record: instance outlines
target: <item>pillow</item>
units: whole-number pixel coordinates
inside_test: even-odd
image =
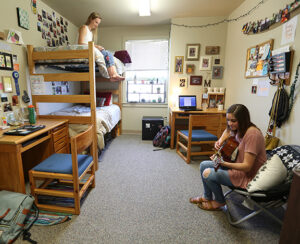
[[[262,191],[266,191],[278,185],[282,182],[284,181],[287,176],[287,170],[280,158],[277,154],[275,154],[269,159],[264,163],[258,171],[255,177],[248,183],[247,188],[248,192]]]
[[[106,100],[106,98],[102,97],[97,97],[96,100],[96,106],[99,107],[103,107]]]
[[[104,106],[109,106],[111,103],[112,93],[110,92],[97,92],[96,95],[97,99],[98,97],[103,98],[105,98]]]

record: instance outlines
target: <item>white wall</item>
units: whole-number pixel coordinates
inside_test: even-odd
[[[246,52],[248,48],[264,42],[270,39],[274,39],[274,49],[281,47],[282,24],[275,29],[253,35],[244,35],[241,30],[243,25],[250,21],[255,21],[269,17],[283,8],[292,1],[288,0],[273,0],[267,1],[252,13],[238,21],[228,24],[228,30],[227,34],[224,82],[226,89],[226,104],[240,103],[244,104],[249,108],[253,121],[264,133],[267,129],[269,118],[267,114],[271,106],[271,103],[276,87],[271,86],[267,97],[258,96],[255,94],[251,94],[251,88],[253,79],[245,79],[244,76],[246,57]],[[295,103],[292,112],[288,121],[282,125],[281,129],[277,131],[282,144],[300,144],[299,129],[300,114],[295,112],[300,110],[300,102],[299,97],[295,99]],[[299,62],[300,52],[300,31],[299,14],[298,19],[295,41],[290,44],[295,51],[293,63],[291,84],[294,80],[296,67]],[[230,15],[229,18],[235,18],[245,13],[259,2],[259,0],[246,0],[243,4]],[[285,89],[290,92],[290,85]],[[269,80],[266,78],[261,78],[258,80]],[[299,80],[298,85],[299,88]]]
[[[102,27],[100,26],[98,39],[98,43],[106,48],[106,49],[115,51],[124,49],[124,45],[126,40],[142,39],[165,38],[169,38],[170,26],[168,25],[163,25],[161,26],[130,27]],[[157,116],[168,117],[168,108],[167,104],[163,105],[150,105],[128,104],[126,102],[126,82],[123,82],[124,85],[123,88],[124,93],[123,100],[122,119],[123,133],[140,133],[142,129],[142,116]]]
[[[24,90],[28,91],[29,86],[29,80],[27,64],[27,56],[26,45],[31,44],[35,46],[46,46],[46,40],[42,39],[41,32],[37,31],[37,15],[34,14],[31,9],[31,0],[24,0],[20,1],[16,0],[5,1],[1,0],[0,17],[1,18],[0,25],[0,31],[7,33],[8,29],[13,29],[21,32],[23,37],[24,45],[9,44],[5,41],[0,41],[3,48],[3,45],[11,48],[11,51],[7,51],[12,54],[17,55],[20,69],[19,72],[20,77],[19,82],[21,96],[19,96],[19,101],[20,105],[13,108],[15,111],[20,107],[26,107],[28,104],[23,103],[22,99],[23,91]],[[29,30],[24,29],[18,26],[17,14],[16,7],[20,7],[28,12],[29,16],[29,23],[30,25]],[[78,28],[68,20],[68,35],[70,43],[74,43]],[[41,13],[42,9],[52,14],[53,10],[41,1],[37,1],[37,13]],[[13,71],[6,71],[0,70],[0,78],[2,83],[2,76],[11,76]],[[13,83],[13,93],[5,93],[8,97],[10,104],[12,101],[11,97],[16,94],[15,90],[15,86]],[[0,100],[0,118],[3,114],[3,104]],[[63,16],[56,12],[57,17]],[[57,105],[52,104],[57,110]],[[0,90],[1,95],[5,91]],[[0,48],[0,51],[6,51]]]
[[[227,23],[213,26],[204,28],[190,28],[172,25],[171,30],[170,68],[169,102],[170,107],[178,106],[178,95],[197,95],[197,106],[201,107],[202,86],[190,86],[189,84],[191,75],[186,73],[186,64],[195,64],[195,75],[202,75],[204,84],[204,79],[211,80],[211,87],[223,87],[223,79],[212,80],[212,71],[199,71],[200,61],[188,61],[184,60],[183,74],[175,73],[175,56],[182,56],[186,57],[186,44],[200,44],[200,57],[205,56],[205,46],[220,46],[220,55],[206,55],[212,57],[212,60],[217,57],[221,59],[220,65],[224,66],[225,49],[227,29]],[[224,19],[224,17],[196,17],[194,18],[176,18],[172,19],[172,23],[180,25],[195,26],[204,25],[210,23],[214,23]],[[179,88],[179,79],[183,77],[188,77],[188,86],[185,88]],[[224,72],[227,72],[226,67],[224,67]]]

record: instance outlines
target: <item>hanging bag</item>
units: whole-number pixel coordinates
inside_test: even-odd
[[[283,81],[281,81],[276,92],[274,96],[272,105],[270,113],[270,118],[266,134],[265,139],[265,146],[266,150],[272,150],[278,146],[279,142],[279,138],[275,136],[276,132],[276,126],[278,106],[280,97],[280,90],[283,85]]]

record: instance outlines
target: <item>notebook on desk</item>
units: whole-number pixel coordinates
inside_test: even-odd
[[[197,109],[197,102],[196,95],[179,95],[179,109],[185,111],[201,111],[201,109]]]
[[[4,132],[5,135],[9,135],[24,136],[30,134],[34,132],[42,129],[45,128],[45,125],[26,125],[19,127],[15,129],[14,129]]]

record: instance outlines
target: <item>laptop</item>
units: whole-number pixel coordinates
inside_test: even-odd
[[[196,95],[179,95],[179,108],[180,110],[189,111],[193,111],[197,110],[197,102]]]

